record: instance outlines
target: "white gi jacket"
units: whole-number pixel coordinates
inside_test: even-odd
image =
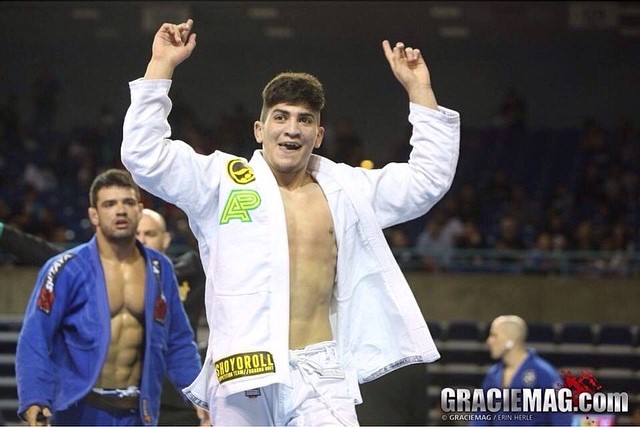
[[[130,82],[131,104],[125,117],[121,153],[123,164],[142,188],[182,209],[198,242],[207,279],[205,302],[210,335],[204,367],[197,379],[185,392],[196,403],[206,408],[211,393],[222,396],[276,383],[290,384],[288,358],[289,283],[288,244],[284,208],[276,181],[258,149],[250,162],[220,151],[207,155],[197,154],[186,142],[169,139],[171,132],[167,119],[172,105],[168,95],[172,80],[138,80]],[[460,130],[459,113],[442,107],[435,110],[411,103],[409,119],[415,129],[410,142],[413,147],[408,163],[391,163],[380,169],[369,170],[336,163],[316,155],[311,158],[309,170],[325,192],[333,219],[338,249],[336,280],[331,315],[331,324],[342,360],[354,377],[353,381],[366,382],[408,364],[434,361],[440,357],[417,303],[386,241],[381,229],[419,217],[428,211],[450,188],[458,161]],[[356,391],[354,401],[361,403],[361,395]]]

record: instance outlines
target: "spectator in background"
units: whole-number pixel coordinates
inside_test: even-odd
[[[463,226],[460,211],[460,199],[454,194],[450,193],[445,196],[435,213],[442,218],[441,240],[446,248],[453,248],[457,239],[463,233]]]
[[[463,228],[461,233],[455,241],[455,248],[466,249],[484,249],[486,246],[483,236],[477,223],[470,219],[463,221]]]
[[[447,269],[451,263],[454,248],[457,240],[464,232],[464,226],[458,215],[457,209],[458,205],[457,198],[450,196],[443,200],[444,205],[435,211],[430,215],[424,227],[420,232],[417,237],[415,245],[416,250],[421,257],[423,266],[427,271],[435,271],[441,268]]]
[[[477,194],[476,187],[470,183],[464,183],[461,188],[459,198],[459,213],[462,220],[465,221],[470,220],[476,223],[478,223],[481,217],[481,204]]]
[[[542,233],[548,233],[551,239],[551,249],[555,251],[562,251],[567,249],[569,244],[569,235],[568,228],[565,221],[560,213],[555,212],[554,210],[550,210],[547,216],[546,222],[541,232]]]
[[[558,182],[554,187],[552,196],[549,202],[547,203],[548,211],[558,215],[563,222],[569,221],[573,213],[575,200],[574,201],[574,196],[569,190],[568,185],[564,182]]]
[[[537,237],[534,245],[528,250],[525,262],[526,271],[533,272],[552,273],[560,271],[559,270],[561,260],[559,250],[553,248],[553,238],[549,232],[543,231]]]
[[[510,195],[504,206],[504,212],[505,216],[513,217],[519,226],[521,237],[526,248],[533,245],[536,233],[539,231],[541,218],[541,209],[537,200],[526,193],[525,188],[521,185],[516,184],[511,187]]]
[[[438,271],[440,267],[446,263],[443,257],[450,255],[451,248],[446,248],[445,244],[441,239],[442,230],[443,226],[441,217],[434,216],[427,219],[423,230],[418,234],[415,246],[415,251],[420,257],[423,268],[429,272]]]
[[[488,206],[493,210],[502,210],[509,197],[511,189],[509,180],[505,171],[501,169],[496,169],[493,173],[487,186],[482,192],[483,195],[482,200],[484,206]]]
[[[414,257],[413,249],[406,229],[400,225],[398,225],[384,230],[385,237],[398,263],[403,267],[410,267]]]
[[[593,233],[593,223],[588,219],[582,219],[574,229],[571,238],[570,249],[576,251],[594,251],[598,249],[598,246]]]
[[[522,240],[520,226],[518,219],[511,215],[505,215],[500,219],[498,232],[496,241],[493,245],[493,249],[506,250],[521,250],[526,248],[524,241]]]
[[[481,389],[486,392],[490,389],[559,389],[564,385],[560,375],[550,363],[541,357],[532,349],[526,347],[527,327],[526,323],[520,316],[510,315],[502,315],[492,321],[486,342],[492,359],[498,362],[490,367],[481,384]],[[564,426],[571,425],[571,413],[563,412],[517,412],[522,416],[517,420],[506,417],[493,417],[493,421],[484,420],[479,418],[469,424],[474,425],[560,425]],[[506,414],[503,408],[496,412],[492,412],[492,415]]]

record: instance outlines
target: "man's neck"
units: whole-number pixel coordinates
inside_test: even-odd
[[[315,181],[311,175],[306,171],[302,171],[295,174],[280,174],[274,171],[274,175],[278,184],[278,187],[282,190],[294,191],[306,185]]]
[[[503,360],[504,366],[508,368],[515,369],[520,366],[522,362],[526,359],[527,355],[526,349],[522,348],[516,347],[503,356]]]
[[[123,261],[136,259],[140,254],[136,246],[134,237],[130,239],[110,239],[98,232],[96,235],[99,255],[104,260]]]

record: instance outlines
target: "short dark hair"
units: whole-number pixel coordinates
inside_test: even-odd
[[[323,87],[320,81],[314,76],[307,73],[299,72],[283,72],[274,77],[264,88],[262,92],[262,108],[260,118],[263,121],[268,110],[279,103],[303,104],[315,112],[320,113],[325,103],[325,99]]]
[[[116,186],[117,187],[130,188],[134,190],[138,199],[140,198],[140,189],[131,176],[127,171],[121,169],[117,169],[109,169],[101,173],[95,177],[91,185],[89,195],[90,207],[96,207],[97,197],[99,190],[103,188]]]

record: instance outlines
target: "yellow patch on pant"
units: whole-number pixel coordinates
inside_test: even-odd
[[[275,367],[271,353],[264,351],[257,351],[259,352],[242,353],[226,357],[215,362],[214,365],[217,378],[220,383],[231,380],[243,377],[268,373],[275,373]]]

